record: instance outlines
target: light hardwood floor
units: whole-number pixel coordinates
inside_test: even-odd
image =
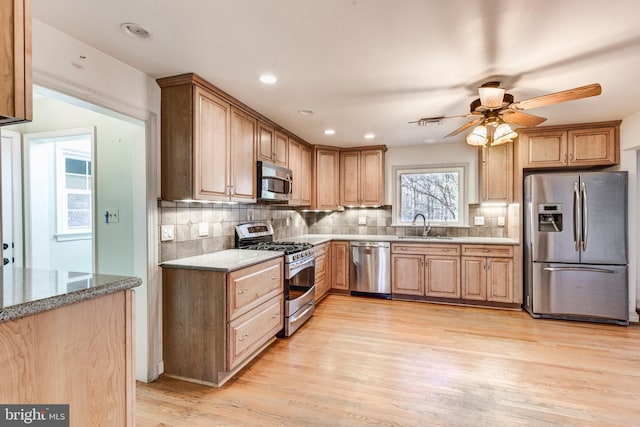
[[[289,339],[280,339],[223,387],[219,389],[163,378],[151,384],[137,384],[137,427],[160,426],[349,426],[372,425],[397,426],[515,426],[640,426],[640,325],[626,327],[587,323],[531,319],[526,313],[509,311],[329,295],[317,308],[314,317]]]

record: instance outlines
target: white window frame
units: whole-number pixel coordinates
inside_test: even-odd
[[[56,142],[56,206],[57,214],[57,236],[58,240],[73,236],[78,237],[90,237],[92,232],[94,211],[93,207],[94,175],[94,165],[91,152],[92,140],[91,134],[83,134],[77,136],[81,138],[86,136],[90,145],[90,151],[82,151],[72,148],[66,147],[64,142]],[[69,190],[66,186],[66,159],[72,159],[90,162],[91,173],[88,175],[91,181],[90,188],[86,190]],[[85,194],[89,196],[89,225],[86,227],[69,227],[68,222],[68,201],[67,196],[70,194]]]
[[[394,226],[409,226],[413,225],[411,220],[407,221],[403,221],[401,217],[401,209],[402,205],[401,200],[402,195],[401,186],[401,175],[408,174],[449,173],[453,172],[458,174],[458,221],[439,221],[427,219],[431,226],[444,227],[467,227],[467,196],[468,186],[467,179],[468,164],[439,164],[437,165],[424,165],[394,166],[392,170],[394,182],[393,189],[393,197],[392,214]]]

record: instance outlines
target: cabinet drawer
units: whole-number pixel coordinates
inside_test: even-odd
[[[318,245],[314,247],[315,254],[316,258],[326,254],[326,248],[327,244],[326,243],[324,244]]]
[[[282,258],[277,258],[263,263],[229,273],[227,287],[227,320],[230,320],[248,311],[283,291],[283,263]]]
[[[513,257],[513,246],[507,245],[462,245],[462,256],[472,256],[495,257]]]
[[[400,254],[411,254],[434,255],[441,255],[456,256],[460,254],[460,245],[456,244],[409,244],[405,243],[399,244],[392,244],[392,252]]]
[[[227,356],[227,370],[231,370],[247,358],[256,350],[278,333],[283,328],[283,295],[280,294],[234,320],[229,323],[227,329],[228,352]]]

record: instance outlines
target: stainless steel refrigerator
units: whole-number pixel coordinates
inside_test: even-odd
[[[525,248],[524,307],[533,317],[555,318],[628,324],[627,190],[628,172],[577,172],[575,173],[537,174],[526,176],[524,182]]]

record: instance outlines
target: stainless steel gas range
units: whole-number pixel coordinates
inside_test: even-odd
[[[236,226],[236,247],[242,249],[279,251],[284,253],[284,294],[285,304],[284,309],[285,317],[283,330],[279,335],[287,337],[293,334],[304,322],[310,318],[315,310],[315,253],[312,245],[308,243],[273,241],[273,227],[267,223],[245,223]]]

